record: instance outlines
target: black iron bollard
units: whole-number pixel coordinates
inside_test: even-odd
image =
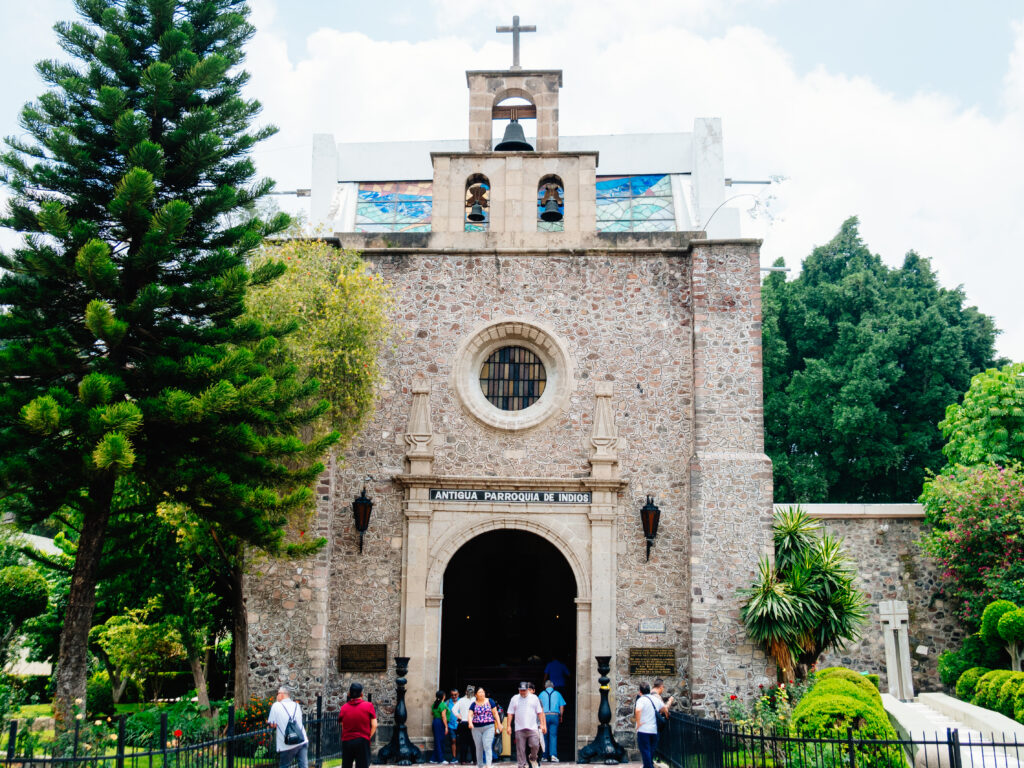
[[[584,764],[595,762],[602,762],[609,765],[627,762],[626,750],[615,741],[610,723],[612,716],[611,708],[609,702],[609,685],[610,679],[607,675],[610,670],[610,656],[596,656],[596,660],[600,676],[598,681],[601,700],[598,712],[599,725],[594,740],[580,750],[578,756],[578,762]]]
[[[395,657],[396,667],[396,702],[393,732],[389,743],[378,752],[377,763],[396,763],[400,765],[409,765],[422,762],[421,750],[411,742],[408,736],[406,723],[407,717],[407,711],[405,703],[405,687],[407,682],[405,678],[408,668],[410,657]]]

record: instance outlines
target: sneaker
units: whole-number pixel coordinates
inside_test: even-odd
[[[550,762],[555,763],[559,763],[560,761],[558,757],[557,756],[553,756],[550,758]]]

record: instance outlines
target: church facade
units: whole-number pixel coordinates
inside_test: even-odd
[[[413,740],[428,741],[434,691],[482,684],[504,707],[522,678],[541,685],[548,662],[561,661],[570,670],[562,689],[570,705],[559,743],[569,756],[594,737],[599,699],[597,657],[609,656],[615,731],[630,743],[629,712],[638,682],[663,675],[668,692],[696,711],[716,710],[732,693],[745,693],[774,678],[774,669],[741,627],[736,590],[752,583],[760,554],[771,552],[772,469],[763,449],[759,242],[740,238],[725,208],[713,227],[706,226],[726,197],[719,123],[700,119],[692,134],[649,136],[631,143],[621,137],[559,139],[558,106],[560,70],[469,71],[469,141],[435,144],[401,167],[414,146],[383,145],[363,152],[316,137],[312,210],[341,248],[356,250],[394,287],[398,336],[383,358],[386,379],[375,414],[342,460],[332,462],[317,488],[318,508],[309,534],[326,536],[328,546],[307,561],[267,563],[248,579],[251,686],[259,694],[289,682],[304,697],[323,692],[337,706],[352,679],[365,684],[386,723],[394,703],[394,656],[408,657],[408,728]],[[373,502],[365,534],[356,530],[352,503],[360,496]],[[537,120],[533,142],[516,130],[520,120]],[[494,146],[495,122],[512,119],[503,141]],[[649,524],[657,508],[657,535],[645,535],[643,517]]]

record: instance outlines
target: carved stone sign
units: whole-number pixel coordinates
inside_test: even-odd
[[[666,632],[666,625],[664,619],[653,618],[639,619],[639,633],[645,633],[658,634]]]
[[[656,677],[669,677],[676,675],[676,653],[673,647],[635,647],[629,649],[629,674],[651,678]]]
[[[337,672],[386,672],[388,667],[387,644],[343,644],[338,647],[337,666]]]
[[[575,492],[538,490],[520,491],[445,489],[431,488],[429,492],[430,501],[484,502],[493,503],[544,503],[567,504],[592,504],[592,492]]]

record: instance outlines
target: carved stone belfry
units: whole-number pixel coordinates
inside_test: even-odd
[[[595,409],[592,433],[590,440],[592,451],[590,461],[592,468],[591,477],[603,479],[618,479],[620,470],[617,450],[618,442],[618,433],[612,404],[613,388],[612,382],[596,382],[595,387]]]
[[[407,470],[409,475],[428,475],[433,473],[434,452],[430,405],[430,386],[426,379],[417,375],[412,386],[412,401],[404,440],[407,446],[406,454]]]

